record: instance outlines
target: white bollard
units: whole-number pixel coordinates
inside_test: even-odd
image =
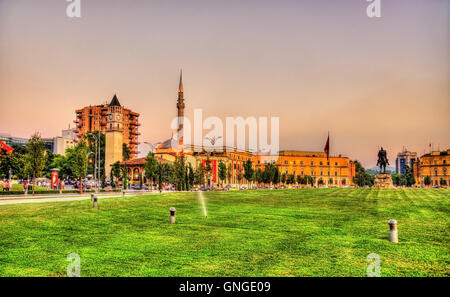
[[[176,214],[176,209],[173,207],[171,207],[170,210],[169,222],[172,224],[174,224],[176,221],[175,212]]]
[[[393,219],[392,219],[388,221],[389,227],[389,241],[391,242],[398,243],[398,236],[397,221]]]

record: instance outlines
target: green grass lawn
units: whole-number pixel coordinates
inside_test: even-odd
[[[449,237],[450,190],[446,189],[317,189],[205,192],[208,219],[203,217],[197,193],[179,193],[99,200],[100,210],[92,209],[90,201],[8,205],[0,206],[0,276],[66,276],[67,254],[74,253],[81,255],[81,276],[366,276],[367,254],[376,253],[381,256],[381,276],[450,276]],[[399,244],[388,243],[388,221],[391,217],[399,222]],[[177,207],[177,224],[168,224],[169,207]]]

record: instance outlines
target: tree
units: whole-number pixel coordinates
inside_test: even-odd
[[[366,171],[359,161],[356,160],[352,162],[356,163],[355,164],[355,176],[353,179],[354,183],[361,187],[364,186],[372,186],[375,178],[368,173]]]
[[[272,182],[275,184],[279,184],[280,182],[281,175],[278,169],[278,167],[274,166],[273,167],[273,178]]]
[[[209,187],[211,182],[212,176],[212,170],[211,161],[209,157],[209,155],[207,155],[207,160],[206,158],[205,164],[203,168],[205,172],[204,172],[206,180],[207,180],[208,184]]]
[[[238,165],[236,173],[236,177],[238,180],[239,185],[241,185],[242,177],[243,179],[242,167]]]
[[[194,183],[197,185],[204,185],[205,181],[205,172],[204,168],[203,163],[200,163],[197,167],[195,171],[194,177]]]
[[[227,167],[227,176],[228,184],[231,184],[232,182],[232,164],[229,164]]]
[[[266,164],[263,172],[262,173],[262,180],[264,183],[265,184],[278,183],[279,181],[279,176],[277,167],[270,163]]]
[[[85,177],[87,172],[87,163],[89,154],[89,149],[85,141],[81,140],[74,148],[68,149],[66,153],[67,157],[68,166],[70,166],[73,176],[79,180],[80,186],[80,192],[81,194],[83,189],[82,185],[82,181]]]
[[[189,170],[188,174],[189,186],[190,189],[194,186],[195,182],[195,173],[192,167],[191,163],[189,163],[188,166],[188,172]]]
[[[122,153],[123,159],[124,161],[128,161],[130,159],[131,153],[131,152],[128,146],[124,143],[123,142],[122,149]]]
[[[281,175],[281,183],[285,184],[286,183],[287,175],[287,174],[283,172]]]
[[[305,179],[305,178],[300,175],[298,175],[297,178],[297,183],[301,185],[302,185],[306,184]]]
[[[293,174],[291,174],[287,176],[287,184],[294,184],[295,182],[295,175]]]
[[[139,189],[142,190],[143,186],[143,179],[142,172],[139,172]]]
[[[126,161],[122,169],[122,174],[123,188],[125,191],[128,187],[128,169],[126,165]],[[119,165],[120,167],[120,162]]]
[[[112,165],[111,172],[111,176],[112,186],[113,184],[115,188],[116,186],[116,182],[121,176],[121,168],[119,160]]]
[[[447,186],[447,182],[444,178],[440,178],[440,185],[443,186]]]
[[[243,164],[244,170],[244,175],[243,175],[246,180],[248,185],[253,180],[254,170],[252,165],[252,161],[249,159]]]
[[[405,166],[405,173],[406,185],[409,187],[413,186],[415,183],[415,179],[414,175],[413,168],[409,166]]]
[[[25,168],[25,172],[32,176],[33,183],[32,192],[34,196],[36,183],[35,182],[36,177],[41,176],[45,167],[46,161],[47,160],[46,149],[43,141],[41,138],[39,133],[35,133],[31,137],[26,145],[26,149],[27,153],[26,152],[24,160]]]
[[[88,172],[94,172],[95,168],[98,174],[93,174],[99,179],[103,179],[105,172],[105,143],[106,141],[105,134],[100,131],[94,131],[84,135],[84,139],[85,139],[89,147],[89,151],[93,152],[97,159],[92,163],[88,163]]]
[[[304,177],[305,185],[309,185],[308,184],[312,186],[314,186],[314,180],[311,176],[307,175]]]
[[[158,185],[159,190],[161,191],[162,189],[163,184],[168,183],[172,183],[174,180],[174,175],[173,168],[170,164],[160,162],[162,163],[158,163],[157,175]]]
[[[186,172],[185,165],[184,156],[177,156],[174,163],[174,172],[175,186],[177,191],[187,190],[186,189],[186,183],[185,185],[186,176],[185,178]]]
[[[255,181],[256,181],[258,185],[263,182],[263,174],[261,168],[258,168],[255,172]]]
[[[425,176],[424,179],[424,185],[428,186],[432,184],[431,183],[432,181],[430,176]]]
[[[218,176],[220,181],[221,181],[223,187],[223,181],[226,180],[227,176],[227,169],[226,164],[221,161],[220,160],[218,167]]]
[[[155,157],[153,152],[149,152],[146,158],[146,161],[144,165],[145,173],[145,178],[146,176],[148,183],[149,181],[149,189],[151,184],[152,186],[153,184],[157,173],[158,163],[157,159]]]

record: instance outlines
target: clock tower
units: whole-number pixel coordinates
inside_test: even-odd
[[[112,100],[108,107],[107,118],[105,133],[105,174],[107,179],[110,179],[111,173],[112,165],[118,161],[120,162],[122,161],[123,139],[123,122],[122,115],[123,117],[122,107],[119,102],[115,94]]]

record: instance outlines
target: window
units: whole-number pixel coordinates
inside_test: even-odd
[[[286,159],[284,163],[285,163],[286,166],[288,163],[288,161]]]
[[[296,165],[296,161],[293,161],[293,164]]]
[[[320,162],[321,167],[323,164],[323,162]]]
[[[328,170],[327,175],[330,176],[330,171],[329,172]]]
[[[330,162],[327,162],[328,167],[330,164]]]
[[[438,176],[438,170],[436,169],[434,170],[435,176]]]
[[[311,160],[311,166],[315,165],[314,164],[313,160],[312,162]]]
[[[320,174],[320,176],[323,176],[323,171],[321,171]]]
[[[303,165],[303,161],[301,161],[300,164]]]
[[[335,166],[339,165],[337,164],[339,163],[335,162]]]
[[[338,176],[338,172],[336,170],[334,173],[335,176]]]
[[[447,174],[447,168],[443,168],[443,175],[446,176]]]

